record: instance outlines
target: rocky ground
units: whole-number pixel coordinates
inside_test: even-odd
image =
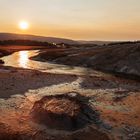
[[[108,139],[113,140],[113,139],[124,140],[140,140],[140,101],[140,84],[138,81],[130,80],[123,78],[116,77],[108,74],[100,73],[96,72],[93,76],[89,76],[88,73],[84,75],[54,74],[25,69],[14,68],[10,67],[5,67],[1,66],[0,69],[0,140],[64,140],[104,140]],[[67,94],[69,93],[75,93],[89,99],[87,104],[90,104],[91,107],[97,115],[90,114],[88,118],[94,117],[94,122],[90,122],[83,127],[72,131],[66,130],[61,130],[53,128],[48,127],[42,123],[34,121],[32,117],[31,113],[34,109],[35,104],[40,101],[47,96],[54,95],[52,96],[59,95]],[[49,110],[52,108],[59,112],[59,113],[69,109],[69,106],[64,107],[59,104],[62,101],[58,102],[53,100],[53,104],[49,104],[45,105],[45,109]],[[70,104],[72,103],[66,100],[66,104]],[[57,104],[58,108],[53,108],[52,105],[56,107],[55,104]],[[73,114],[72,111],[68,112],[67,110],[68,114]]]

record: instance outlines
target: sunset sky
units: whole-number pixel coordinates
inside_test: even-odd
[[[61,37],[74,39],[95,40],[140,40],[140,0],[0,0],[0,32],[5,32],[20,33],[40,35],[48,36]],[[19,22],[23,20],[28,22],[30,27],[27,31],[22,31],[18,26]]]

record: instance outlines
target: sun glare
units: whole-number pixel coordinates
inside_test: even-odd
[[[22,68],[27,68],[28,60],[28,51],[20,51],[19,54],[19,66],[24,67]]]
[[[29,27],[29,23],[25,21],[21,21],[19,24],[19,28],[22,30],[27,30]]]

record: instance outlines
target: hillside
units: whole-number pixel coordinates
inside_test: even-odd
[[[45,42],[54,43],[58,43],[73,44],[77,44],[78,42],[73,40],[61,38],[49,37],[40,36],[32,35],[20,34],[6,33],[0,33],[0,41],[7,40],[27,40],[36,41]]]
[[[94,56],[88,61],[87,62],[89,65],[97,69],[109,71],[122,73],[127,74],[132,74],[140,76],[140,43],[136,43],[138,44],[125,44],[119,45],[109,46],[109,48],[98,54]]]
[[[94,40],[96,41],[91,41],[79,40],[79,43],[82,44],[96,44],[101,45],[108,44],[113,42],[115,41],[98,41]]]

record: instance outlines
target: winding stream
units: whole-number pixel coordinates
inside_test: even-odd
[[[93,73],[95,74],[96,72],[90,69],[79,67],[69,66],[57,64],[53,63],[37,61],[34,61],[30,59],[29,58],[34,56],[38,54],[38,50],[32,50],[30,51],[22,51],[16,52],[8,56],[3,57],[2,60],[6,63],[3,65],[8,66],[10,66],[20,68],[32,69],[37,70],[44,72],[58,73],[63,74],[68,74],[85,75],[85,74],[92,75]]]

